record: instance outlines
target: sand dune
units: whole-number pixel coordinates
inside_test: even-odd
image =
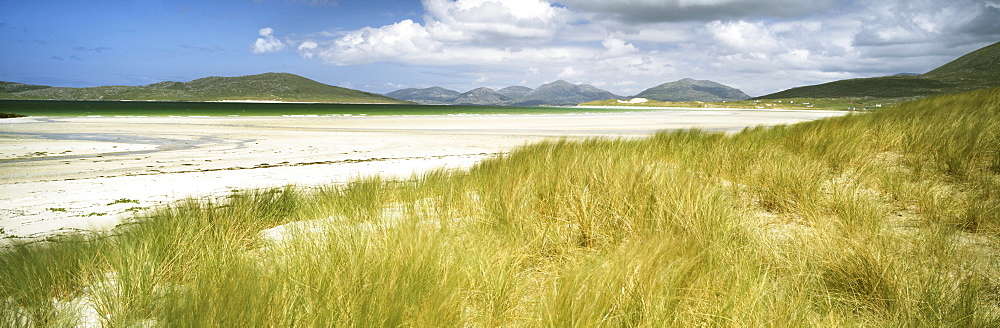
[[[622,137],[646,136],[660,130],[698,128],[734,132],[748,126],[785,124],[845,114],[841,112],[815,111],[708,110],[701,109],[617,113],[516,115],[253,117],[44,117],[0,120],[0,236],[5,243],[18,238],[37,238],[64,231],[110,228],[141,209],[172,202],[180,198],[221,196],[235,189],[257,188],[290,184],[307,185],[343,183],[363,174],[404,177],[434,168],[467,168],[482,159],[523,144],[558,137],[574,138],[599,136]]]

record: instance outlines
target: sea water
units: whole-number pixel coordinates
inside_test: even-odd
[[[51,100],[0,100],[0,112],[13,113],[30,116],[79,117],[112,117],[175,116],[189,117],[196,116],[296,116],[300,117],[327,116],[402,115],[457,115],[480,114],[558,114],[569,113],[628,112],[641,110],[627,107],[587,108],[568,106],[559,107],[537,106],[526,107],[504,106],[421,105],[393,104],[361,104],[242,102],[180,102],[158,101],[73,101]]]

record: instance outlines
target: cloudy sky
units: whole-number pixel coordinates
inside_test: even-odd
[[[1000,41],[1000,0],[411,0],[407,1],[353,0],[0,0],[0,80],[58,86],[138,85],[170,80],[183,82],[206,76],[232,76],[286,71],[329,84],[381,93],[407,87],[441,86],[464,92],[478,86],[498,88],[513,85],[533,87],[560,79],[597,86],[621,95],[631,95],[658,84],[684,78],[707,79],[733,86],[755,96],[798,86],[851,78],[925,72],[973,50]]]

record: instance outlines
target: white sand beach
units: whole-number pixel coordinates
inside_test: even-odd
[[[606,113],[510,115],[358,116],[268,117],[32,117],[0,120],[0,245],[21,238],[40,238],[49,234],[79,230],[110,228],[143,209],[170,203],[182,198],[222,196],[233,190],[289,185],[311,185],[344,183],[359,176],[378,175],[403,178],[435,168],[460,169],[524,144],[551,138],[610,137],[642,137],[663,130],[695,128],[720,131],[737,131],[749,126],[786,124],[846,114],[832,111],[709,110],[701,109]]]

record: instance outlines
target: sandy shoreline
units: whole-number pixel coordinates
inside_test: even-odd
[[[343,183],[359,176],[379,174],[394,177],[406,177],[435,168],[460,169],[523,144],[553,138],[646,136],[661,130],[696,128],[721,131],[737,131],[748,126],[785,124],[845,114],[831,111],[757,111],[692,109],[684,110],[586,114],[486,115],[266,117],[35,117],[0,120],[0,245],[18,238],[36,238],[63,231],[111,228],[138,210],[176,201],[181,198],[223,195],[233,190],[274,186]]]

